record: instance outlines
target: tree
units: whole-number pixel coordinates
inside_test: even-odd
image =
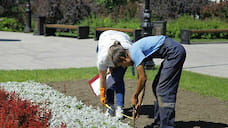
[[[181,15],[185,14],[196,15],[200,15],[200,7],[208,4],[208,0],[151,0],[151,9],[153,14],[154,14],[160,19],[176,18]]]
[[[87,16],[90,15],[90,8],[82,1],[84,0],[34,0],[34,4],[33,7],[36,8],[37,12],[37,14],[41,14],[46,17],[47,20],[46,21],[47,23],[51,23],[70,24],[74,24],[81,20],[82,18]]]

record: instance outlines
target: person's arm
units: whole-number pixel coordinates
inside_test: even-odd
[[[144,68],[143,63],[141,64],[137,67],[138,77],[137,86],[135,91],[132,97],[131,101],[133,106],[136,107],[134,106],[138,105],[136,106],[141,105],[141,102],[142,104],[145,88],[145,84],[147,80],[147,78]]]
[[[145,92],[145,86],[141,91],[138,97],[138,102],[137,106],[141,106],[141,104],[142,104]]]
[[[100,101],[102,104],[106,104],[105,91],[106,93],[106,72],[108,71],[104,70],[104,71],[99,70],[100,84]]]
[[[134,108],[135,109],[137,110],[132,112],[134,112],[133,116],[134,115],[135,117],[133,118],[135,118],[139,117],[139,113],[141,105],[142,104],[145,91],[145,86],[147,78],[144,68],[143,64],[144,65],[143,63],[141,64],[137,67],[138,76],[138,80],[136,89],[132,97],[131,101]]]

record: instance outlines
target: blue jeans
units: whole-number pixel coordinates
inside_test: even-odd
[[[106,96],[107,104],[112,105],[114,104],[114,95],[116,92],[116,102],[117,106],[123,107],[124,106],[124,102],[125,88],[124,79],[123,79],[127,68],[119,67],[117,67],[112,69],[112,73],[111,74],[115,82],[111,87],[106,90]]]

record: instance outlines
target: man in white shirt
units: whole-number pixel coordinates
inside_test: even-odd
[[[109,115],[114,116],[116,113],[116,117],[120,119],[122,118],[123,109],[124,103],[125,87],[123,78],[127,68],[119,67],[114,67],[114,65],[111,60],[108,56],[108,51],[110,46],[111,46],[115,43],[120,43],[124,48],[129,49],[132,43],[130,37],[126,34],[122,32],[111,30],[109,30],[102,33],[99,38],[98,45],[97,66],[99,74],[100,80],[100,100],[102,104],[106,104],[107,103],[113,109],[107,109],[107,110],[106,114]],[[115,82],[112,86],[106,89],[106,75],[110,72]],[[117,108],[115,112],[114,103],[114,92],[116,95],[116,100]]]

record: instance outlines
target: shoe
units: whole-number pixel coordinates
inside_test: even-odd
[[[118,106],[117,107],[115,114],[116,112],[116,118],[120,120],[123,119],[123,114],[122,116],[123,112],[123,111],[122,107]]]
[[[105,111],[105,116],[112,116],[112,118],[115,114],[115,109],[114,105],[109,105],[112,109],[107,108],[106,113]]]

